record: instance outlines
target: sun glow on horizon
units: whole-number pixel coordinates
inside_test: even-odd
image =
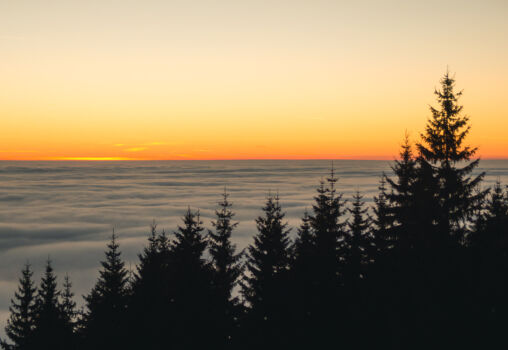
[[[136,159],[124,157],[51,157],[49,158],[42,159],[40,160],[57,161],[119,161],[132,160],[136,160]]]
[[[436,105],[433,91],[449,63],[451,72],[456,72],[457,89],[465,89],[461,102],[473,128],[465,143],[478,148],[481,158],[508,158],[508,106],[505,101],[508,76],[508,45],[504,45],[508,32],[508,3],[494,0],[466,3],[462,1],[395,1],[385,4],[372,0],[359,3],[321,0],[306,2],[280,0],[269,4],[251,0],[238,2],[232,0],[181,2],[150,0],[143,2],[107,2],[96,0],[77,2],[4,1],[0,1],[0,44],[2,51],[0,72],[0,160],[94,160],[265,159],[395,159],[406,130],[410,132],[412,141],[417,142],[430,114],[429,105]]]

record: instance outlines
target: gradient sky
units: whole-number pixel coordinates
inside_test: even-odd
[[[349,158],[393,158],[406,129],[416,140],[430,114],[427,106],[435,101],[432,92],[448,65],[456,74],[457,86],[464,89],[463,105],[473,127],[468,143],[479,147],[483,158],[508,157],[508,88],[508,4],[507,0],[459,1],[239,1],[59,0],[0,0],[0,159],[56,159],[95,158],[124,159]]]

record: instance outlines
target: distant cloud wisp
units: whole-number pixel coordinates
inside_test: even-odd
[[[144,151],[148,149],[147,147],[132,147],[130,148],[124,149],[125,152],[137,152]]]

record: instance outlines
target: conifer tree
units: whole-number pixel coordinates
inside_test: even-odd
[[[395,161],[392,170],[395,178],[385,177],[386,181],[389,185],[391,189],[390,193],[386,194],[393,217],[393,231],[392,229],[394,243],[398,249],[406,250],[411,247],[411,239],[410,235],[417,225],[417,218],[414,212],[415,206],[414,189],[417,173],[417,163],[414,157],[411,145],[407,133],[400,151],[400,159]]]
[[[288,336],[286,329],[289,313],[287,306],[288,289],[287,279],[290,260],[290,242],[288,225],[283,221],[285,215],[282,211],[278,195],[274,196],[270,195],[267,200],[263,209],[264,216],[260,216],[256,219],[257,233],[254,237],[254,243],[248,247],[247,252],[246,273],[242,282],[242,292],[248,304],[249,336],[247,343],[254,348],[261,346],[269,346],[274,348],[278,346],[287,346]]]
[[[333,168],[329,176],[326,181],[321,181],[317,190],[318,194],[314,197],[315,201],[312,208],[314,213],[308,218],[312,229],[315,242],[316,256],[315,265],[316,281],[320,289],[332,292],[337,287],[343,258],[343,245],[345,237],[344,222],[340,222],[340,219],[345,212],[344,206],[346,202],[342,200],[342,194],[338,194],[334,186],[338,180],[335,176]]]
[[[75,321],[77,315],[76,306],[76,302],[73,300],[74,294],[72,291],[72,284],[68,275],[66,275],[64,279],[63,290],[61,294],[61,305],[60,303],[62,313],[64,316],[64,318],[69,325],[73,325]]]
[[[471,322],[476,332],[490,341],[487,345],[494,347],[503,341],[506,315],[508,315],[508,302],[506,298],[508,290],[508,199],[499,181],[497,181],[491,191],[477,216],[474,227],[468,238],[468,244],[469,252],[474,262],[471,268],[473,277],[474,294],[474,308],[477,312]]]
[[[353,197],[352,208],[347,208],[352,217],[348,222],[349,231],[345,241],[346,257],[346,263],[347,279],[354,284],[358,279],[364,279],[367,266],[371,261],[373,244],[370,234],[370,218],[368,215],[368,209],[364,207],[363,196],[357,191]]]
[[[345,213],[345,202],[342,198],[342,194],[337,193],[335,186],[338,180],[335,176],[333,167],[326,181],[321,181],[317,191],[309,220],[313,236],[315,249],[312,268],[314,274],[313,281],[312,295],[310,299],[312,303],[310,312],[313,326],[309,331],[309,339],[319,339],[323,343],[319,346],[325,346],[337,329],[343,327],[338,324],[336,315],[341,313],[343,299],[339,297],[345,255],[345,222],[341,219]]]
[[[89,295],[85,296],[86,306],[87,309],[84,315],[84,331],[86,348],[103,349],[121,348],[124,344],[125,336],[125,319],[129,293],[128,282],[129,274],[121,258],[121,255],[114,231],[111,240],[107,246],[108,250],[105,252],[106,260],[101,262],[102,268],[99,273],[99,277],[95,285]]]
[[[394,239],[392,230],[393,226],[393,213],[388,197],[386,185],[386,176],[384,172],[381,178],[379,188],[378,186],[379,195],[374,197],[374,201],[375,205],[373,209],[374,217],[372,220],[373,226],[374,247],[375,245],[376,256],[382,256],[388,252],[393,247]]]
[[[232,204],[228,200],[229,194],[223,192],[223,199],[219,204],[220,208],[214,212],[217,219],[211,223],[215,228],[215,232],[209,230],[209,249],[214,269],[214,283],[221,296],[224,301],[229,302],[231,298],[233,288],[236,284],[237,280],[241,273],[241,268],[239,264],[241,257],[241,253],[236,254],[236,246],[231,241],[231,235],[238,222],[231,222],[234,214],[231,208]]]
[[[169,241],[164,231],[157,233],[155,221],[150,227],[151,232],[148,240],[148,244],[139,255],[139,262],[132,286],[132,295],[129,307],[129,324],[131,344],[131,348],[136,349],[142,347],[148,349],[160,349],[167,341],[167,333],[170,328],[170,303],[171,297],[169,291],[170,286],[169,263],[169,258],[170,248]]]
[[[476,232],[474,232],[471,243],[474,245],[502,251],[508,248],[508,194],[502,189],[499,179],[494,186],[484,205],[483,212],[478,216],[476,226]]]
[[[311,340],[312,336],[309,335],[312,325],[315,310],[314,297],[317,294],[315,288],[315,277],[314,264],[316,256],[315,241],[314,233],[311,226],[309,214],[306,209],[303,216],[302,222],[298,230],[292,249],[292,255],[290,273],[291,306],[293,323],[291,327],[294,329],[294,343],[303,347],[311,345]]]
[[[233,289],[236,285],[239,277],[242,272],[242,268],[240,264],[242,253],[236,253],[236,247],[231,241],[231,235],[238,222],[232,222],[235,213],[231,210],[232,204],[228,201],[229,194],[224,190],[222,201],[219,204],[219,209],[215,210],[216,220],[211,222],[216,231],[209,231],[209,250],[212,260],[214,297],[216,301],[214,304],[216,314],[214,327],[216,330],[217,345],[223,348],[231,344],[231,340],[235,326],[235,320],[239,311],[238,302],[238,298],[232,298]]]
[[[4,340],[0,342],[2,349],[8,350],[35,349],[32,345],[31,341],[33,336],[35,316],[35,306],[36,288],[32,279],[33,273],[29,264],[27,263],[22,271],[22,275],[19,280],[19,285],[17,290],[14,295],[14,299],[11,300],[11,306],[9,307],[10,315],[5,328],[5,332],[10,342]]]
[[[463,144],[470,130],[468,117],[462,115],[463,106],[457,103],[463,91],[455,92],[455,80],[447,71],[440,82],[441,89],[435,91],[439,108],[430,107],[432,115],[427,124],[425,132],[421,134],[422,142],[417,144],[418,150],[420,154],[421,162],[425,165],[431,166],[438,181],[438,186],[435,200],[439,208],[436,219],[438,228],[441,235],[448,235],[452,236],[456,244],[463,244],[466,236],[468,222],[480,204],[487,192],[474,192],[484,177],[483,172],[476,176],[470,176],[472,172],[479,164],[479,158],[472,161],[477,149]],[[467,163],[461,167],[460,163]]]
[[[345,333],[344,337],[348,344],[355,344],[361,348],[364,344],[366,339],[362,337],[363,329],[372,316],[367,306],[367,283],[368,269],[375,258],[375,254],[370,225],[371,220],[366,207],[358,190],[353,196],[353,200],[351,206],[348,210],[351,215],[347,222],[348,229],[344,244],[344,252],[345,260],[342,275],[343,287],[342,296],[348,301],[344,306],[346,318],[348,319],[344,327]]]
[[[172,249],[173,259],[177,261],[193,263],[194,267],[201,267],[206,265],[203,254],[207,246],[206,238],[203,233],[204,229],[202,225],[203,223],[200,218],[199,212],[193,213],[189,207],[183,219],[183,226],[178,226],[178,230],[174,232],[175,240]]]
[[[177,231],[175,232],[170,254],[172,290],[172,311],[175,318],[173,325],[174,334],[173,339],[176,347],[185,348],[198,348],[206,345],[208,339],[212,337],[210,326],[213,321],[213,313],[209,308],[213,301],[212,274],[210,265],[204,258],[204,252],[207,247],[207,243],[199,212],[193,213],[189,207],[183,219],[183,225],[178,227]]]
[[[392,227],[390,231],[393,245],[393,249],[383,257],[381,265],[375,266],[377,274],[375,284],[377,303],[376,307],[385,313],[384,317],[380,317],[377,321],[380,326],[399,327],[407,340],[417,336],[421,327],[428,327],[433,311],[439,307],[432,299],[436,298],[434,290],[438,289],[433,283],[433,278],[429,276],[433,273],[436,259],[431,258],[443,244],[436,244],[436,233],[435,220],[438,208],[435,199],[437,181],[431,165],[423,161],[422,157],[415,156],[407,134],[401,147],[400,156],[392,167],[394,177],[385,177],[390,189],[387,194],[389,213],[392,217]],[[401,317],[405,319],[411,318],[419,321],[418,326],[400,322]],[[414,308],[418,304],[422,304],[420,308]],[[384,307],[383,303],[390,303]]]
[[[386,196],[388,200],[393,223],[391,232],[394,246],[398,253],[407,254],[410,249],[436,246],[435,219],[439,211],[435,198],[439,180],[433,174],[433,167],[421,157],[415,157],[407,134],[401,147],[400,158],[392,168],[395,178],[385,177],[391,191]]]
[[[302,223],[298,229],[296,238],[294,243],[293,250],[293,260],[292,265],[294,270],[297,270],[296,275],[300,275],[301,272],[300,269],[309,270],[313,261],[315,254],[315,239],[310,222],[310,218],[308,212],[306,210],[302,219]],[[306,274],[311,275],[314,273],[312,271],[308,271]]]
[[[63,290],[60,295],[61,299],[59,306],[60,306],[60,313],[63,320],[64,327],[63,331],[63,335],[65,344],[67,344],[69,349],[75,348],[77,345],[77,340],[75,335],[76,325],[76,319],[78,315],[76,308],[76,303],[73,298],[74,294],[72,291],[72,284],[68,275],[66,275],[64,279]]]
[[[35,327],[33,341],[39,348],[50,349],[69,349],[73,346],[67,343],[68,339],[66,336],[67,326],[66,321],[59,302],[60,292],[57,288],[57,278],[51,265],[51,261],[48,259],[44,274],[41,281],[36,302]]]

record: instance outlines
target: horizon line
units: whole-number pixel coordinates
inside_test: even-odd
[[[125,161],[130,162],[153,161],[237,161],[260,160],[353,160],[376,161],[389,161],[399,159],[397,156],[390,157],[386,157],[345,157],[331,158],[327,157],[321,158],[288,158],[284,157],[276,158],[212,158],[214,159],[206,158],[182,158],[160,158],[148,159],[138,158],[116,157],[56,157],[48,158],[26,159],[0,159],[0,161],[10,162],[11,161],[24,161],[28,162],[37,161],[48,161],[52,162],[56,161],[71,162],[75,161],[84,162],[118,162]],[[472,158],[470,159],[491,160],[508,160],[508,157],[480,157],[476,158]]]

